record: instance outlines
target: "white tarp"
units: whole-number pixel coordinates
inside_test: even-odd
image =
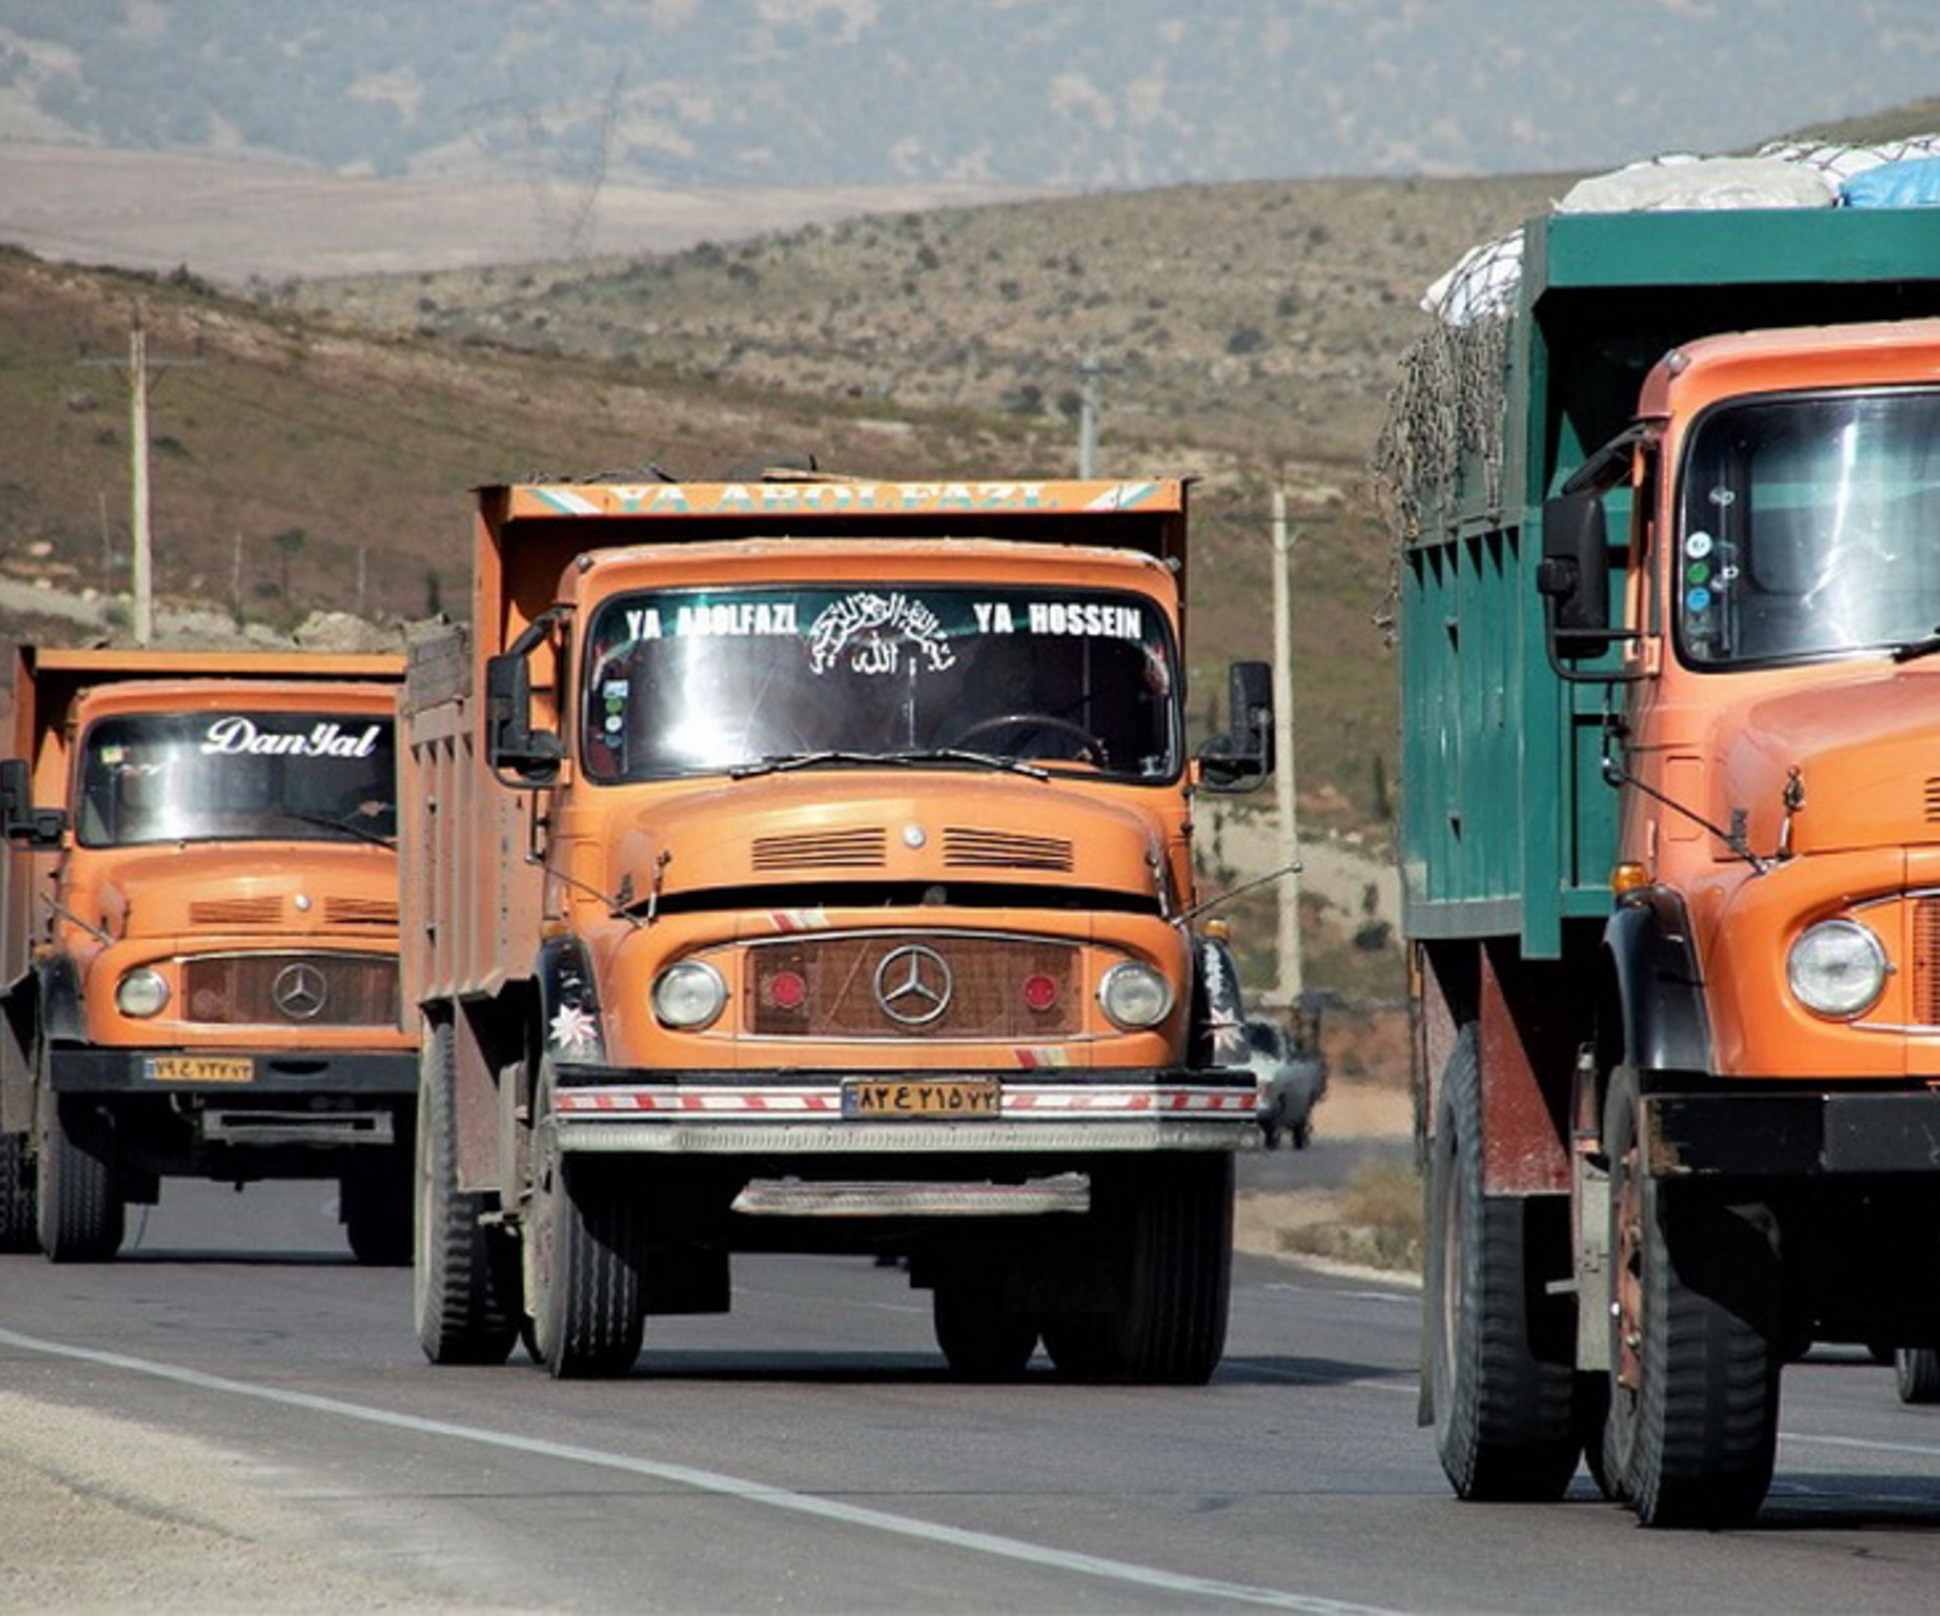
[[[1667,154],[1578,182],[1553,206],[1558,213],[1579,213],[1834,206],[1844,181],[1880,165],[1918,158],[1940,157],[1940,132],[1866,147],[1800,143],[1771,143],[1749,158]],[[1460,327],[1512,309],[1520,279],[1522,236],[1520,229],[1471,249],[1426,291],[1421,306],[1447,325]]]

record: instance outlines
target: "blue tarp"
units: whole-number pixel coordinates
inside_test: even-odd
[[[1854,207],[1893,208],[1940,205],[1940,158],[1928,157],[1880,164],[1848,178],[1841,185],[1839,199],[1841,205]]]

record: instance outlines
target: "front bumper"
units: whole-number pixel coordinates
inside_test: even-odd
[[[1643,1099],[1642,1143],[1646,1170],[1653,1176],[1806,1177],[1849,1174],[1940,1174],[1940,1092],[1807,1090],[1795,1093],[1656,1094]]]
[[[272,1052],[224,1049],[201,1052],[201,1059],[235,1063],[221,1079],[163,1075],[164,1063],[184,1060],[181,1050],[55,1046],[47,1052],[50,1087],[62,1093],[96,1093],[193,1094],[245,1103],[257,1095],[282,1101],[310,1095],[413,1096],[418,1089],[418,1061],[415,1051],[364,1051]]]
[[[681,1073],[677,1080],[643,1084],[639,1074],[562,1068],[553,1104],[558,1148],[567,1151],[775,1155],[1084,1153],[1195,1149],[1233,1151],[1258,1145],[1256,1080],[1245,1068],[1172,1073],[1090,1072],[1080,1081],[1003,1081],[997,1115],[878,1118],[844,1116],[843,1078],[879,1083],[881,1072],[793,1074]],[[933,1073],[927,1077],[990,1075]]]

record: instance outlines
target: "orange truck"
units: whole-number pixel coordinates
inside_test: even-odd
[[[365,1263],[404,1263],[410,1256],[417,1057],[398,1010],[395,709],[405,663],[401,655],[20,648],[14,671],[12,753],[0,766],[0,820],[8,841],[0,913],[0,1249],[42,1249],[52,1261],[110,1260],[123,1242],[127,1205],[155,1203],[165,1175],[241,1183],[269,1178],[337,1178],[350,1248]]]
[[[1418,987],[1417,1079],[1428,1170],[1423,1408],[1451,1486],[1465,1499],[1556,1499],[1580,1464],[1650,1527],[1726,1527],[1756,1514],[1774,1476],[1783,1367],[1817,1342],[1891,1353],[1940,1345],[1940,322],[1940,214],[1932,208],[1558,214],[1524,227],[1520,283],[1496,312],[1430,333],[1396,414],[1413,447],[1400,549],[1404,909]]]
[[[519,1333],[555,1377],[623,1374],[639,1355],[646,1315],[727,1311],[735,1252],[847,1252],[907,1263],[912,1284],[932,1290],[936,1339],[955,1372],[980,1379],[1020,1374],[1041,1340],[1059,1371],[1082,1378],[1202,1383],[1224,1351],[1235,1151],[1258,1138],[1250,1071],[1218,1060],[1238,1003],[1229,953],[1198,930],[1191,839],[1194,792],[1254,784],[1271,768],[1268,669],[1235,664],[1231,731],[1185,753],[1182,655],[1187,491],[1176,481],[890,483],[773,475],[753,482],[535,483],[479,491],[471,623],[413,644],[403,709],[405,993],[422,1019],[416,1325],[433,1362],[502,1361]]]

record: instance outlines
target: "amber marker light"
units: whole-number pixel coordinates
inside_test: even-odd
[[[1616,865],[1611,872],[1610,884],[1613,894],[1619,899],[1651,885],[1649,873],[1642,863],[1626,861]]]

